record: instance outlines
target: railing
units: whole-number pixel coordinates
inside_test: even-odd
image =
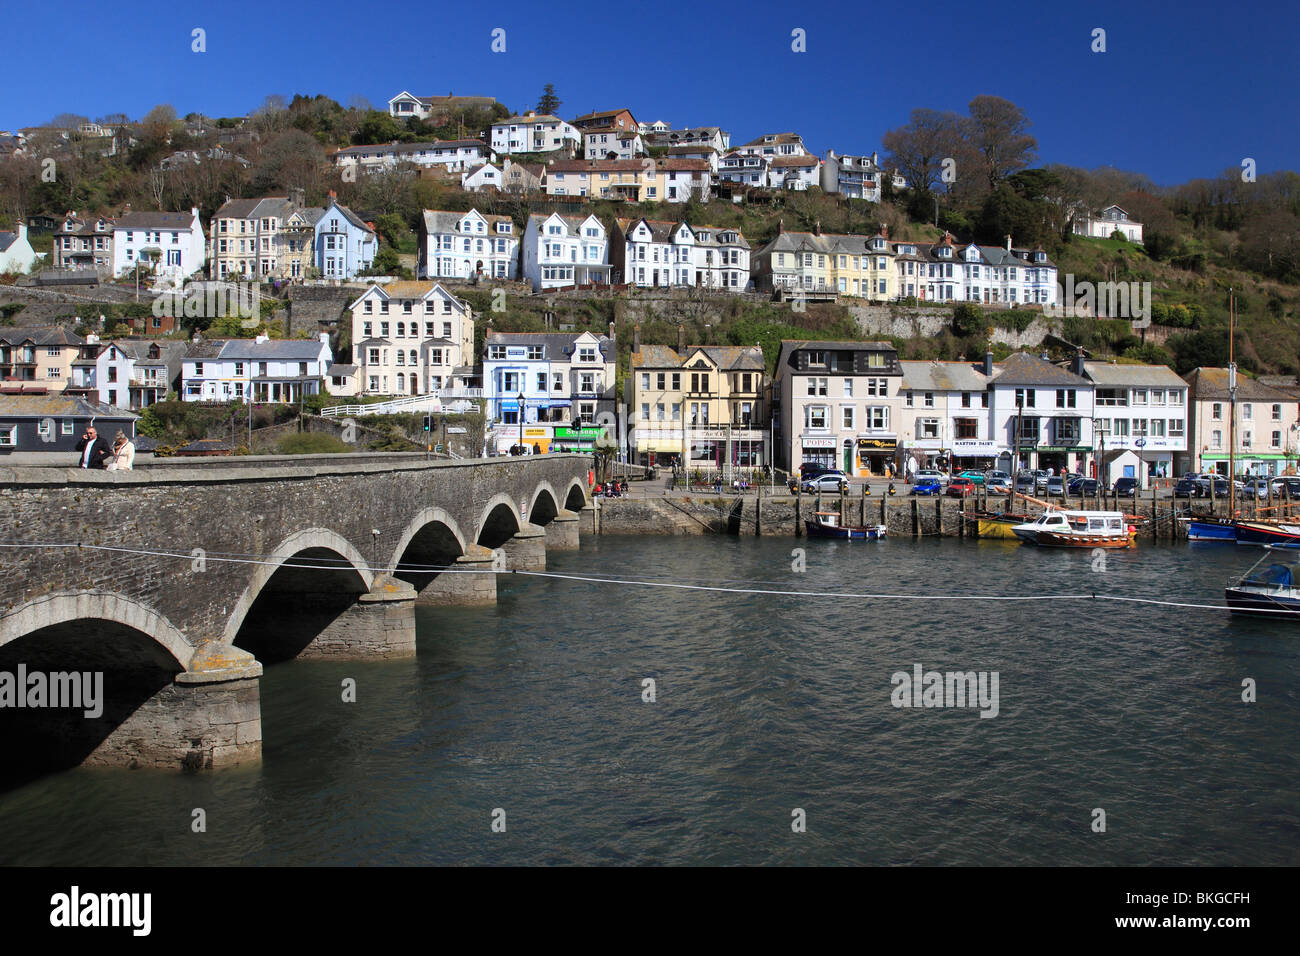
[[[432,394],[409,396],[380,403],[344,405],[330,407],[322,409],[321,416],[330,418],[345,415],[389,414],[412,410],[417,406],[427,405],[433,401],[438,400],[439,396]]]

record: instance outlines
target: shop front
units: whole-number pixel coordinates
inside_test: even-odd
[[[1296,473],[1297,463],[1297,455],[1284,453],[1241,452],[1235,456],[1234,466],[1237,476],[1277,477]],[[1202,470],[1227,477],[1229,466],[1229,458],[1227,452],[1203,452],[1200,457]]]
[[[799,463],[808,463],[830,468],[841,467],[837,464],[836,455],[836,439],[827,437],[803,437],[801,441],[802,458],[794,466],[794,470],[798,470]]]
[[[551,449],[558,452],[570,452],[593,453],[596,441],[603,433],[605,429],[601,426],[586,426],[582,427],[562,426],[555,426]]]
[[[992,440],[966,439],[958,439],[951,442],[951,468],[953,474],[966,470],[977,470],[981,471],[998,470],[1010,471],[1011,455],[1010,449],[1005,445]]]
[[[865,438],[859,437],[856,444],[856,473],[863,477],[885,475],[887,471],[892,474],[897,464],[896,459],[898,444],[896,437],[877,437]]]
[[[680,461],[683,451],[683,433],[681,429],[666,429],[650,427],[643,424],[637,426],[632,435],[635,451],[636,463],[645,466],[655,466],[668,467],[675,461]]]
[[[1021,447],[1022,460],[1028,460],[1031,468],[1049,470],[1056,474],[1064,472],[1075,473],[1084,473],[1089,466],[1092,454],[1092,447],[1073,445],[1036,445]],[[1027,452],[1032,453],[1032,457],[1026,457]]]

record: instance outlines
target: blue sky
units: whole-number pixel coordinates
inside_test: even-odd
[[[121,111],[137,119],[158,102],[209,115],[243,114],[257,107],[268,94],[323,93],[345,104],[359,94],[380,108],[398,91],[492,95],[514,110],[534,105],[545,82],[555,83],[566,119],[595,108],[630,107],[639,120],[665,119],[674,126],[721,125],[737,145],[769,131],[799,131],[813,152],[868,153],[916,107],[960,110],[979,93],[1003,96],[1026,110],[1040,145],[1040,161],[1134,169],[1163,184],[1217,174],[1251,156],[1261,172],[1300,167],[1300,126],[1291,70],[1300,24],[1300,3],[1125,2],[883,5],[869,2],[804,5],[763,0],[741,3],[587,2],[550,4],[509,0],[477,5],[412,3],[407,0],[187,3],[136,15],[98,2],[72,1],[58,6],[18,3],[6,12],[7,49],[17,58],[15,93],[0,110],[0,129],[40,124],[61,111],[95,116]],[[206,53],[191,52],[191,29],[206,29]],[[1106,29],[1106,53],[1091,52],[1092,30]],[[792,52],[791,31],[806,30],[807,53]],[[494,28],[506,30],[506,53],[490,51]],[[41,59],[28,62],[21,53],[28,40]],[[77,68],[57,66],[66,53]]]

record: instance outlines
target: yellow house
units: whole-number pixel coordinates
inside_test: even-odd
[[[555,160],[547,165],[544,180],[544,189],[548,195],[616,199],[624,199],[630,202],[661,201],[666,197],[666,171],[649,158],[633,160]]]
[[[867,236],[844,234],[824,234],[817,228],[812,232],[781,232],[753,256],[761,289],[801,290],[807,293],[831,293],[876,301],[889,301],[897,296],[898,281],[894,264],[894,253],[885,235]]]
[[[44,384],[51,391],[62,391],[71,383],[73,362],[81,355],[82,339],[61,326],[0,329],[0,378]]]
[[[638,327],[630,360],[629,417],[629,443],[637,464],[666,466],[675,463],[705,473],[744,474],[769,463],[765,362],[759,346],[686,346],[680,326],[678,347],[640,345]]]

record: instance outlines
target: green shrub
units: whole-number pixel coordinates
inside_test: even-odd
[[[352,446],[329,434],[308,432],[288,435],[278,443],[279,454],[294,455],[346,453],[353,451]]]

